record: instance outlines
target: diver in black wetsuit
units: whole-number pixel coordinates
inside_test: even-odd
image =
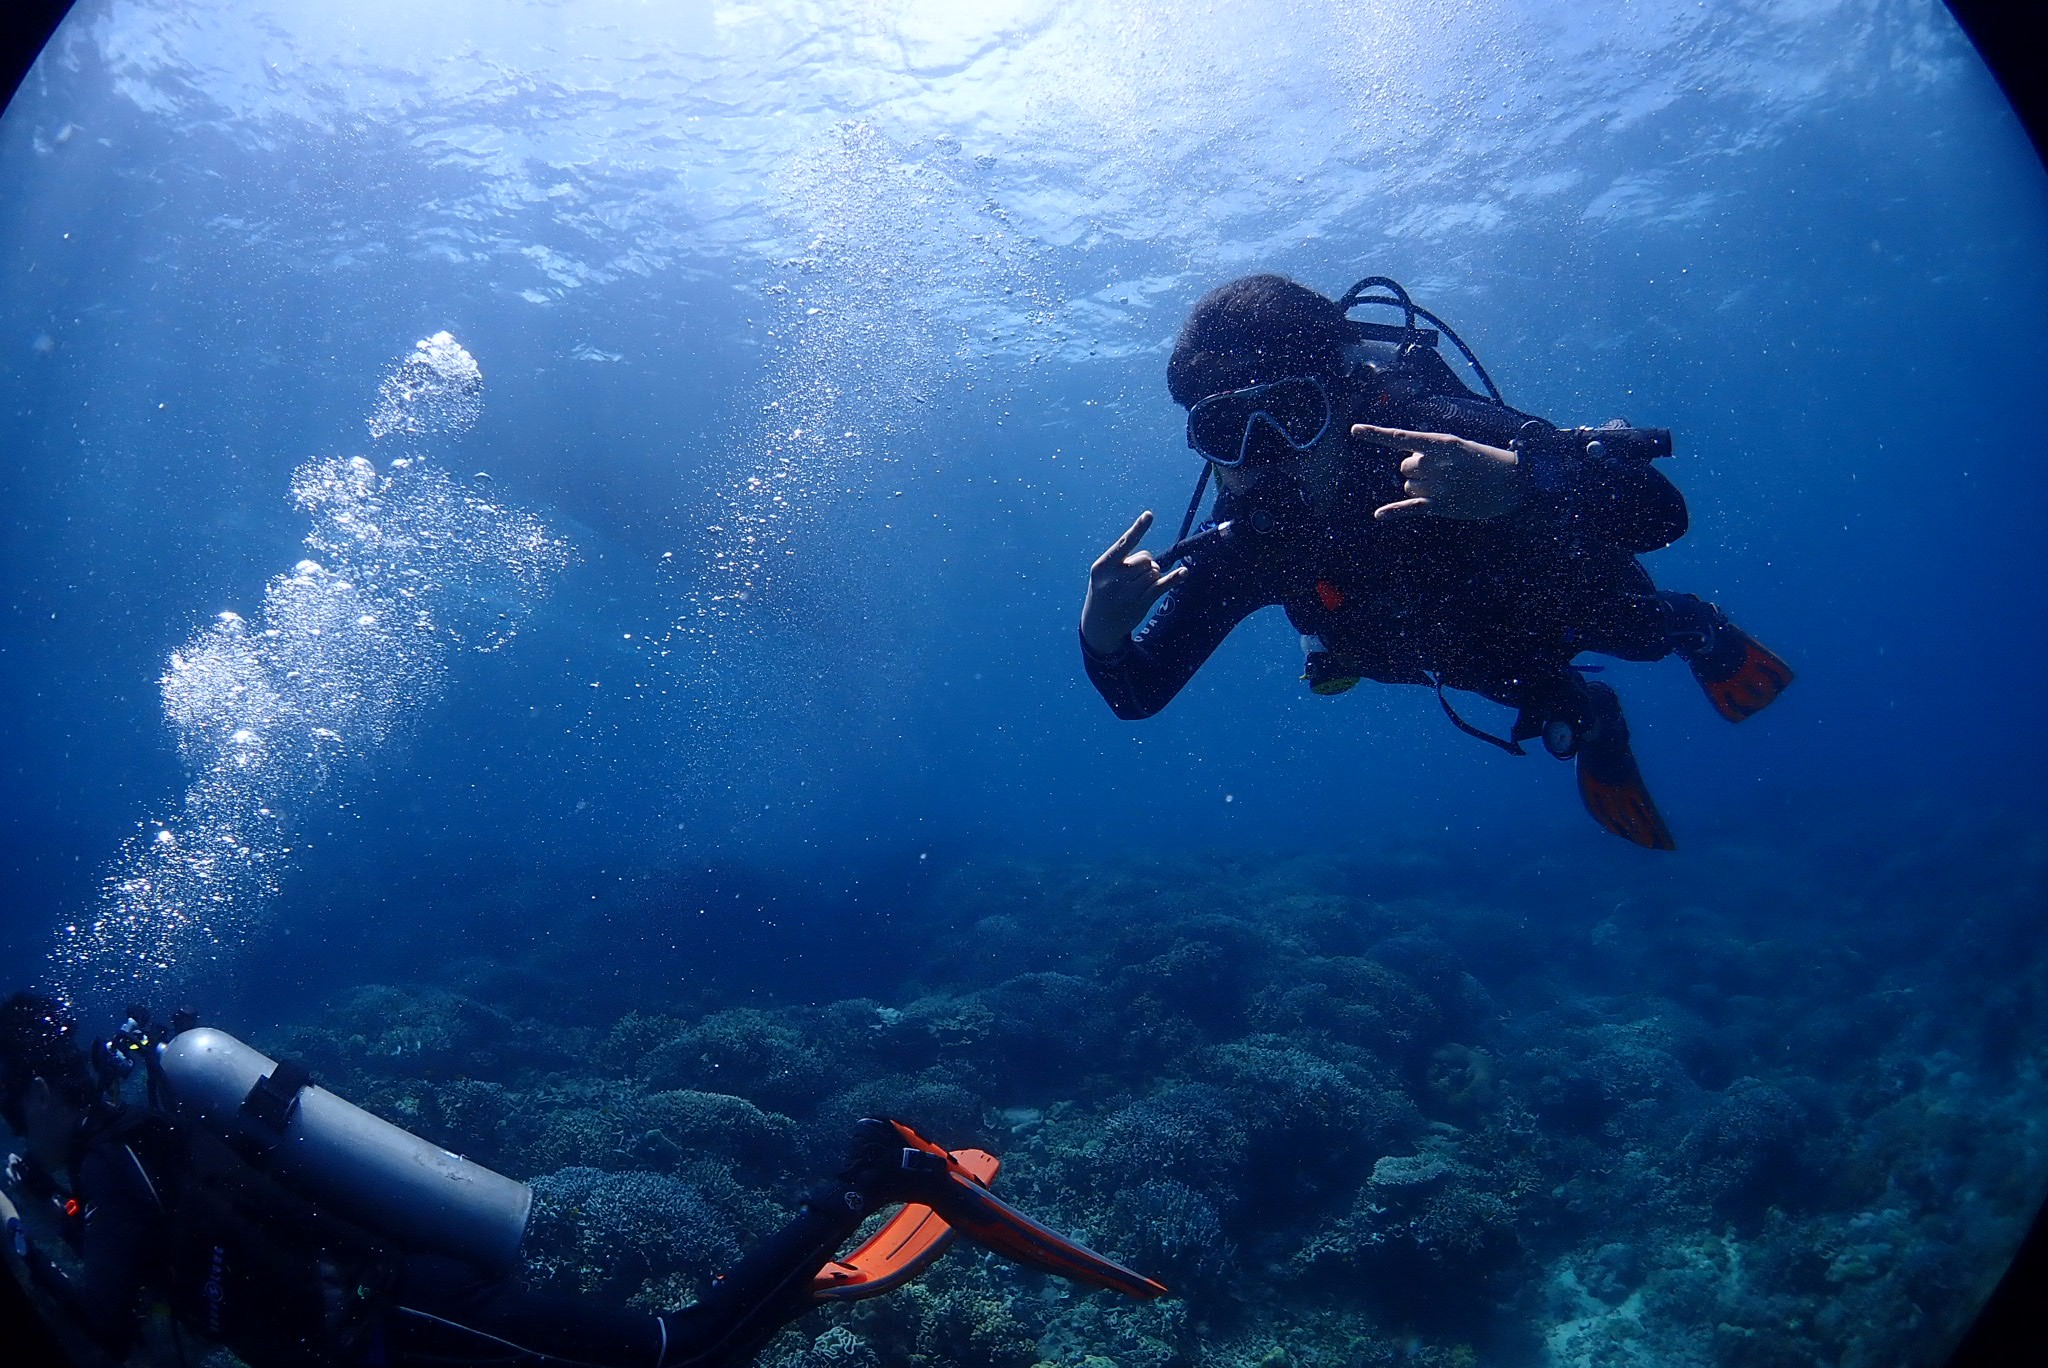
[[[1565,431],[1505,405],[1465,344],[1389,279],[1372,277],[1336,301],[1270,273],[1233,281],[1199,300],[1178,338],[1167,369],[1171,394],[1188,412],[1188,442],[1208,463],[1178,543],[1158,557],[1138,548],[1153,518],[1147,511],[1093,564],[1080,629],[1086,673],[1119,717],[1139,720],[1165,707],[1240,620],[1277,603],[1304,638],[1305,679],[1318,694],[1340,693],[1362,679],[1468,690],[1519,710],[1509,738],[1488,737],[1444,707],[1461,728],[1514,752],[1536,737],[1558,758],[1577,757],[1579,792],[1604,828],[1647,848],[1673,849],[1672,838],[1640,778],[1617,695],[1572,665],[1582,651],[1647,662],[1679,653],[1723,716],[1738,722],[1770,703],[1793,678],[1789,669],[1700,598],[1658,590],[1635,557],[1675,542],[1688,528],[1683,497],[1650,461],[1669,452],[1669,433],[1620,425]],[[1489,392],[1479,395],[1458,380],[1417,318],[1432,322],[1461,349]],[[1362,303],[1403,308],[1403,326],[1362,323],[1348,317]],[[1212,517],[1194,537],[1186,535],[1211,472],[1220,486]]]
[[[28,1236],[16,1205],[0,1191],[6,1263],[87,1351],[123,1359],[137,1343],[144,1292],[167,1303],[178,1326],[231,1349],[254,1368],[282,1365],[581,1365],[585,1368],[705,1368],[746,1363],[782,1327],[821,1302],[885,1293],[916,1275],[945,1248],[948,1228],[1044,1271],[1144,1298],[1166,1289],[1040,1227],[986,1191],[996,1161],[974,1150],[948,1154],[897,1121],[860,1121],[847,1167],[805,1198],[798,1216],[725,1273],[695,1305],[656,1315],[532,1292],[461,1259],[401,1247],[296,1195],[186,1111],[123,1105],[110,1093],[105,1044],[87,1054],[72,1019],[50,998],[20,992],[0,1005],[0,1115],[25,1144],[9,1165],[8,1184],[50,1213],[81,1266],[68,1275]],[[897,1203],[912,1204],[843,1262],[835,1254],[870,1213]],[[0,1360],[10,1361],[6,1328],[0,1325]]]

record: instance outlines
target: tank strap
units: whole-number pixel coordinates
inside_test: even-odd
[[[294,1061],[280,1061],[271,1073],[259,1079],[245,1098],[240,1109],[243,1114],[269,1130],[282,1136],[299,1094],[313,1082],[310,1072],[303,1064]]]

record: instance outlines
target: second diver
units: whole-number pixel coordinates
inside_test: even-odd
[[[1573,663],[1585,651],[1640,662],[1680,655],[1719,714],[1736,723],[1769,705],[1793,679],[1789,667],[1698,596],[1658,589],[1636,557],[1673,543],[1688,529],[1684,499],[1651,461],[1670,452],[1670,433],[1621,424],[1566,430],[1506,405],[1468,347],[1394,281],[1372,276],[1335,301],[1280,275],[1256,274],[1219,287],[1200,299],[1179,334],[1167,368],[1170,393],[1187,411],[1187,442],[1207,463],[1177,543],[1157,556],[1139,548],[1153,518],[1146,512],[1093,563],[1080,628],[1087,676],[1120,718],[1141,719],[1163,709],[1239,622],[1260,608],[1280,604],[1304,641],[1304,679],[1317,694],[1341,693],[1362,679],[1433,687],[1457,726],[1516,754],[1537,738],[1554,757],[1576,759],[1578,792],[1602,827],[1644,848],[1675,848],[1634,758],[1618,695]],[[1508,737],[1492,737],[1465,722],[1442,696],[1447,688],[1474,692],[1518,711]],[[1456,344],[1487,392],[1464,385],[1437,349],[1440,333]],[[1351,311],[1373,303],[1403,310],[1400,325],[1354,321]],[[1220,486],[1211,519],[1188,536],[1210,476]]]

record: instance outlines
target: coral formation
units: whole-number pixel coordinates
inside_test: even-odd
[[[1803,920],[1764,919],[1755,861],[1719,860],[1713,887],[1668,887],[1649,875],[1602,906],[1525,916],[1528,889],[1471,880],[1418,856],[1412,866],[1183,860],[1171,868],[965,865],[929,895],[970,937],[930,935],[921,953],[872,967],[870,996],[822,1002],[693,988],[690,1001],[623,1001],[573,1019],[501,992],[489,1006],[444,990],[359,986],[271,1042],[365,1105],[536,1184],[529,1258],[545,1284],[669,1304],[787,1214],[805,1183],[833,1167],[854,1116],[898,1114],[955,1145],[980,1144],[1004,1156],[1000,1188],[1025,1209],[1173,1285],[1178,1298],[1142,1306],[1076,1290],[962,1245],[907,1290],[800,1322],[762,1356],[769,1368],[850,1368],[971,1363],[999,1368],[1298,1368],[1366,1364],[1453,1368],[1482,1361],[1564,1368],[1915,1362],[1935,1356],[1988,1287],[2039,1192],[2048,1146],[2033,1119],[2048,1090],[2012,1039],[2048,1028],[2048,999],[2027,985],[2048,957],[2023,929],[2026,879],[1991,880],[1952,901],[1949,936],[1887,909],[1916,876],[1893,860],[1851,888],[1780,868],[1814,905]]]

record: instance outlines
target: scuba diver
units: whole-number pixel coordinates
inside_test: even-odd
[[[1683,496],[1651,463],[1671,452],[1670,432],[1624,424],[1566,430],[1508,406],[1465,342],[1391,279],[1369,276],[1336,301],[1278,274],[1255,274],[1216,288],[1199,300],[1178,336],[1168,364],[1168,390],[1187,413],[1187,442],[1206,462],[1175,544],[1157,556],[1139,547],[1154,518],[1148,510],[1093,563],[1079,627],[1085,672],[1119,718],[1140,720],[1164,708],[1236,625],[1259,608],[1280,604],[1304,642],[1304,679],[1318,695],[1343,693],[1362,679],[1429,686],[1458,728],[1519,756],[1533,738],[1559,759],[1574,758],[1581,801],[1601,827],[1645,848],[1673,850],[1672,836],[1641,778],[1617,693],[1573,662],[1584,651],[1644,662],[1679,654],[1721,716],[1738,723],[1770,704],[1794,678],[1789,667],[1698,596],[1659,590],[1635,558],[1673,543],[1688,529]],[[1494,737],[1460,718],[1444,690],[1472,691],[1518,711],[1508,737]],[[1440,335],[1455,344],[1486,393],[1467,387],[1437,349]],[[1353,320],[1352,311],[1373,304],[1402,310],[1399,325]],[[1219,487],[1211,518],[1190,536],[1211,476]]]
[[[987,1191],[999,1161],[980,1150],[946,1151],[897,1120],[860,1120],[845,1168],[806,1197],[797,1216],[715,1281],[700,1302],[656,1315],[523,1290],[516,1276],[532,1191],[371,1116],[230,1036],[183,1017],[161,1030],[136,1008],[119,1034],[88,1049],[69,1014],[51,998],[20,992],[0,1005],[0,1115],[23,1142],[8,1166],[8,1183],[76,1255],[69,1273],[28,1233],[19,1207],[0,1192],[8,1265],[76,1360],[126,1357],[140,1337],[142,1294],[168,1307],[175,1328],[228,1348],[253,1368],[275,1365],[582,1365],[588,1368],[702,1368],[746,1363],[779,1330],[813,1306],[889,1292],[924,1271],[957,1232],[1028,1266],[1142,1299],[1167,1289],[1050,1232]],[[870,1214],[900,1203],[902,1210],[844,1258],[836,1253]],[[124,1104],[121,1082],[139,1069],[148,1076],[148,1104]],[[0,1360],[22,1353],[19,1327],[0,1332]]]

